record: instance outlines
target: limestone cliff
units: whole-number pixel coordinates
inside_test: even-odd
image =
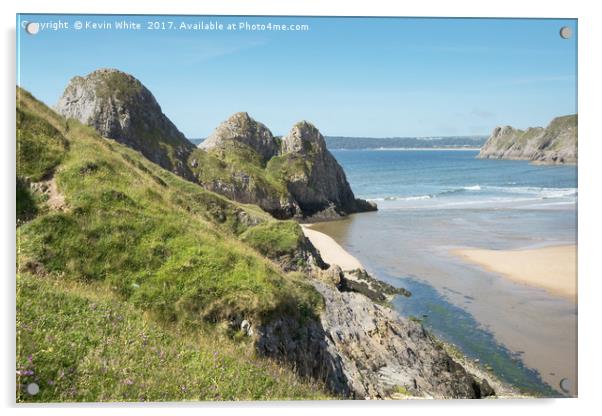
[[[205,188],[239,202],[255,204],[279,219],[295,218],[307,221],[337,218],[351,213],[374,210],[377,206],[355,197],[341,167],[327,149],[322,134],[308,122],[297,123],[285,138],[276,138],[266,126],[254,120],[246,113],[236,113],[217,127],[215,131],[196,149],[164,114],[151,92],[138,80],[129,74],[113,69],[99,69],[84,77],[76,76],[70,81],[56,107],[57,112],[68,118],[73,118],[96,129],[101,135],[115,140],[139,151],[150,160],[186,179],[197,182]]]
[[[496,127],[487,141],[481,149],[477,157],[485,159],[513,159],[528,160],[538,163],[577,163],[577,114],[554,118],[546,128],[536,127],[525,130],[514,129],[510,126]]]
[[[247,113],[236,113],[218,127],[199,147],[190,157],[189,164],[199,183],[206,188],[241,202],[256,204],[278,218],[295,218],[307,221],[336,218],[357,212],[376,210],[376,206],[355,197],[342,168],[326,147],[324,139],[316,127],[305,121],[296,124],[284,138],[275,138],[267,127],[251,118]]]
[[[324,309],[318,322],[308,322],[302,327],[284,316],[258,328],[259,336],[257,347],[261,353],[293,363],[300,374],[324,380],[330,390],[344,397],[378,399],[412,397],[435,398],[482,398],[497,394],[482,374],[474,375],[448,354],[442,344],[427,332],[421,324],[402,318],[389,308],[377,304],[362,294],[339,290],[333,282],[313,279],[310,281],[324,299]],[[340,269],[332,268],[326,272],[340,273]]]
[[[305,215],[317,218],[330,212],[336,215],[344,215],[357,212],[375,210],[376,206],[360,199],[356,199],[346,178],[344,171],[326,147],[324,138],[317,128],[308,122],[303,121],[294,125],[289,134],[282,138],[281,159],[278,164],[284,168],[281,172],[289,191]],[[298,169],[289,169],[290,166],[297,166]]]
[[[194,147],[167,117],[163,113],[152,93],[138,80],[129,74],[113,69],[99,69],[84,77],[78,76],[71,79],[56,107],[57,111],[67,118],[73,118],[94,128],[102,135],[127,145],[139,151],[150,160],[171,171],[188,179],[192,178],[185,161]]]

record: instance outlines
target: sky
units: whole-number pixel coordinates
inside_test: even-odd
[[[309,120],[325,135],[359,137],[408,137],[470,135],[488,135],[496,125],[511,125],[515,127],[544,126],[555,116],[577,113],[577,21],[573,19],[470,19],[257,17],[17,15],[17,83],[48,105],[55,105],[72,76],[83,76],[99,68],[117,68],[138,78],[154,95],[165,113],[188,138],[206,137],[221,122],[237,111],[244,111],[265,124],[277,135],[286,134],[296,121]],[[292,31],[254,30],[240,23],[308,25],[308,29]],[[30,35],[23,29],[25,22],[69,24],[67,29],[41,25],[38,34]],[[189,30],[179,25],[199,22],[223,24],[223,30]],[[116,30],[114,22],[123,20],[141,23],[141,30]],[[86,22],[111,23],[114,28],[104,29],[86,28]],[[563,25],[572,28],[573,37],[564,40],[558,33]],[[75,29],[76,21],[82,22],[83,29]]]

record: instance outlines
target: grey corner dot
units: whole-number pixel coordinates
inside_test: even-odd
[[[40,389],[38,384],[36,383],[31,383],[27,385],[27,393],[31,395],[35,395],[38,394]]]
[[[38,33],[40,28],[39,25],[39,23],[33,22],[29,22],[25,27],[26,32],[31,35],[34,35]]]
[[[562,379],[561,379],[559,384],[561,389],[565,392],[567,393],[570,391],[571,387],[571,383],[569,379],[565,378],[564,378]]]
[[[564,39],[569,39],[572,35],[572,30],[571,28],[567,26],[563,26],[560,30],[560,36]]]

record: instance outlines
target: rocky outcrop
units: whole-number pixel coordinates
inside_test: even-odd
[[[390,309],[379,305],[360,293],[339,291],[334,284],[314,279],[311,283],[323,297],[325,305],[319,321],[310,321],[305,325],[283,318],[277,319],[260,328],[257,346],[261,353],[292,363],[301,374],[324,380],[331,390],[343,396],[359,399],[370,398],[390,398],[400,394],[415,397],[442,398],[480,398],[496,394],[486,380],[475,377],[449,355],[438,341],[425,331],[421,324],[402,318]]]
[[[376,210],[376,204],[355,198],[341,167],[326,147],[323,137],[315,127],[307,122],[297,123],[288,135],[281,139],[275,138],[269,129],[243,112],[236,113],[222,124],[196,149],[164,114],[151,92],[133,76],[114,69],[100,69],[84,77],[76,76],[70,81],[56,107],[57,111],[68,118],[74,118],[94,128],[102,135],[120,142],[139,151],[150,160],[186,179],[196,182],[207,189],[242,203],[256,204],[279,219],[293,218],[306,221],[314,221],[336,219],[351,213]]]
[[[338,289],[343,292],[353,292],[360,293],[372,300],[379,303],[386,303],[391,300],[396,295],[401,295],[407,297],[411,296],[411,292],[403,288],[397,288],[387,283],[374,278],[365,269],[354,269],[356,270],[341,272],[339,280]]]
[[[246,113],[236,113],[218,127],[199,147],[190,157],[190,166],[200,184],[206,188],[240,202],[256,204],[279,219],[294,218],[309,221],[334,219],[351,213],[376,210],[375,204],[355,198],[342,168],[326,147],[324,139],[316,127],[305,121],[296,124],[289,134],[280,139],[274,137],[266,126],[254,120]]]
[[[257,205],[278,219],[289,219],[297,216],[301,211],[297,203],[287,195],[274,190],[272,186],[261,178],[244,171],[229,171],[227,179],[220,175],[212,176],[209,172],[198,173],[203,170],[203,165],[199,168],[195,167],[191,170],[196,174],[195,180],[206,189],[224,196],[230,199],[241,203]],[[193,157],[198,155],[195,150],[192,154]],[[231,164],[229,167],[234,168]]]
[[[275,262],[286,272],[297,271],[306,272],[309,270],[317,268],[320,269],[326,269],[330,266],[324,262],[319,252],[305,236],[302,236],[296,248],[290,252],[281,253],[281,254],[274,258],[266,256]]]
[[[554,118],[546,128],[536,127],[525,130],[516,129],[509,126],[496,127],[487,141],[481,149],[477,157],[485,159],[509,159],[528,160],[538,163],[552,164],[557,163],[577,163],[577,114]]]
[[[57,112],[68,118],[73,118],[96,129],[101,135],[115,140],[139,151],[149,159],[166,169],[188,179],[193,178],[186,162],[188,156],[194,147],[167,117],[163,113],[152,93],[138,80],[129,74],[113,69],[99,69],[84,77],[78,76],[71,79],[56,107]]]
[[[254,120],[245,112],[240,112],[233,115],[217,127],[212,134],[197,146],[202,149],[219,149],[224,151],[228,151],[228,146],[237,143],[247,146],[251,149],[259,156],[260,160],[263,165],[271,158],[278,153],[279,147],[277,142],[269,129],[263,124]]]
[[[356,199],[347,180],[343,170],[331,153],[327,150],[324,138],[317,128],[306,120],[294,125],[289,134],[282,138],[281,155],[289,166],[304,165],[304,169],[299,169],[295,171],[288,171],[285,177],[288,189],[307,219],[317,218],[322,219],[324,213],[332,212],[336,216],[342,216],[352,213],[364,211],[375,210],[376,206],[365,201]]]

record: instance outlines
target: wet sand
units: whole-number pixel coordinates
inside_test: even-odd
[[[332,238],[321,232],[311,229],[309,225],[301,225],[302,228],[305,235],[317,249],[326,263],[333,265],[338,265],[342,270],[347,271],[360,268],[363,269],[362,264],[353,256],[344,249]]]
[[[513,250],[494,250],[465,248],[467,249],[455,249],[451,252],[467,261],[478,265],[491,272],[499,274],[517,282],[545,289],[551,293],[565,298],[576,303],[577,286],[576,265],[576,245],[562,245],[535,249]]]

